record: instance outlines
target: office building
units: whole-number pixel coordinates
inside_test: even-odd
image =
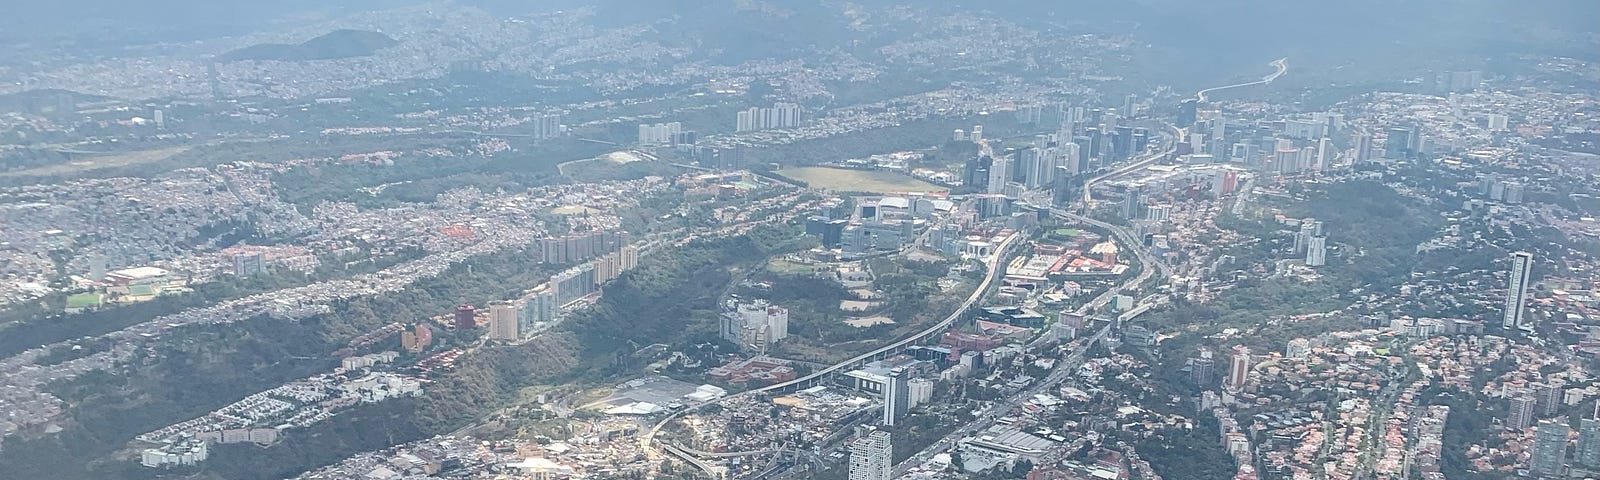
[[[886,426],[893,426],[908,413],[911,404],[909,398],[908,374],[901,368],[896,368],[890,372],[882,393],[883,407],[883,414],[882,423]]]
[[[1141,212],[1142,202],[1142,196],[1139,191],[1130,189],[1125,194],[1122,206],[1122,214],[1124,219],[1134,220],[1138,219]]]
[[[993,166],[994,160],[989,156],[981,156],[968,161],[964,167],[963,184],[975,188],[980,192],[987,192],[990,175],[990,171]]]
[[[498,302],[490,305],[490,321],[489,338],[495,340],[514,341],[520,339],[518,309],[512,304],[508,302]]]
[[[850,223],[844,219],[830,219],[820,216],[813,216],[808,218],[806,226],[806,234],[818,238],[822,246],[829,249],[840,248],[844,228]]]
[[[1003,193],[1005,185],[1010,182],[1012,173],[1011,169],[1012,159],[1002,156],[993,159],[988,171],[989,175],[985,185],[987,193]]]
[[[1313,165],[1313,170],[1318,173],[1326,172],[1330,167],[1336,156],[1331,139],[1324,137],[1318,141],[1318,145],[1316,149],[1316,159]]]
[[[1231,391],[1241,391],[1247,381],[1250,368],[1250,354],[1246,346],[1235,346],[1230,359],[1229,369],[1225,381],[1225,387]]]
[[[1326,236],[1312,236],[1307,243],[1305,262],[1306,265],[1312,267],[1318,267],[1326,265]]]
[[[1524,429],[1532,425],[1535,419],[1536,401],[1534,397],[1524,392],[1519,392],[1509,399],[1509,408],[1504,424],[1506,428],[1515,431]]]
[[[1569,428],[1564,419],[1560,421],[1547,420],[1539,422],[1530,460],[1530,470],[1535,476],[1544,477],[1554,477],[1560,474],[1563,468],[1565,461]]]
[[[848,480],[892,480],[892,447],[890,431],[877,430],[857,439],[851,443]]]
[[[1507,329],[1521,328],[1525,327],[1524,317],[1532,266],[1532,255],[1527,252],[1516,252],[1511,255],[1512,264],[1509,273],[1506,296],[1503,308],[1502,326]]]

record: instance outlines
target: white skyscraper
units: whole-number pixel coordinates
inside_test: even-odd
[[[156,109],[153,113],[153,121],[155,125],[158,129],[165,129],[165,120],[164,111],[160,109]]]
[[[1326,265],[1326,236],[1312,236],[1307,243],[1305,262],[1307,266],[1316,267]]]
[[[520,335],[519,328],[519,308],[507,302],[491,304],[489,339],[512,341],[519,339]]]
[[[1527,299],[1527,290],[1529,285],[1532,263],[1532,254],[1525,252],[1516,252],[1511,255],[1512,263],[1509,276],[1502,323],[1505,329],[1521,328],[1525,326],[1523,318]]]
[[[1334,160],[1336,154],[1333,150],[1331,139],[1324,137],[1319,140],[1318,147],[1316,151],[1316,160],[1314,166],[1314,171],[1321,173],[1326,171]]]
[[[987,193],[1003,193],[1007,183],[1011,181],[1011,159],[1004,157],[994,158],[989,171],[989,180],[987,186]]]
[[[892,476],[892,448],[890,432],[879,430],[858,439],[852,443],[849,464],[848,480],[890,480]]]

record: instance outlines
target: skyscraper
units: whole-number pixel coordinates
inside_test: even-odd
[[[1191,380],[1202,389],[1208,388],[1211,384],[1215,368],[1215,361],[1212,350],[1202,348],[1199,352],[1197,357],[1190,360],[1191,373]]]
[[[1239,392],[1243,388],[1249,372],[1250,364],[1250,354],[1247,347],[1241,346],[1236,346],[1233,350],[1230,360],[1228,375],[1225,383],[1225,387],[1232,391]]]
[[[1177,124],[1180,128],[1190,126],[1195,123],[1197,116],[1197,101],[1194,99],[1184,99],[1178,107]]]
[[[986,193],[1003,193],[1005,186],[1011,179],[1011,159],[1002,156],[998,158],[994,158],[988,172],[989,176],[986,185]]]
[[[1335,154],[1330,138],[1324,137],[1319,140],[1316,152],[1316,160],[1312,169],[1318,173],[1325,172],[1331,165],[1335,158]]]
[[[490,314],[490,324],[489,339],[512,341],[519,339],[519,316],[518,308],[508,302],[499,302],[491,305]]]
[[[1353,141],[1354,145],[1354,162],[1358,163],[1369,161],[1372,148],[1372,137],[1364,132],[1355,134]]]
[[[1384,146],[1384,158],[1389,159],[1404,159],[1410,157],[1413,143],[1411,131],[1405,128],[1395,127],[1386,130],[1387,134]]]
[[[1520,392],[1509,399],[1509,407],[1507,416],[1505,422],[1505,426],[1511,430],[1521,430],[1526,428],[1532,424],[1535,417],[1535,411],[1536,403],[1535,398],[1525,392]]]
[[[1503,327],[1507,329],[1521,328],[1525,327],[1523,318],[1527,299],[1527,290],[1529,285],[1532,263],[1532,255],[1527,252],[1516,252],[1511,255],[1512,263],[1508,280],[1508,287],[1504,304],[1502,323]]]
[[[1583,465],[1593,467],[1600,467],[1600,419],[1594,418],[1600,415],[1592,415],[1588,418],[1579,419],[1579,435],[1574,460]],[[1600,408],[1599,403],[1596,408]]]
[[[1565,462],[1569,426],[1563,421],[1554,421],[1549,420],[1539,422],[1530,460],[1530,469],[1535,476],[1555,476],[1559,474]]]
[[[892,476],[892,450],[891,435],[889,431],[878,430],[855,440],[851,445],[851,449],[848,480],[890,480]]]
[[[888,426],[893,426],[897,424],[898,419],[904,416],[910,408],[908,380],[906,373],[903,369],[897,368],[890,373],[888,382],[884,385],[883,398],[883,425]]]
[[[1316,267],[1326,265],[1326,236],[1312,236],[1307,244],[1306,256],[1305,262],[1307,266]]]

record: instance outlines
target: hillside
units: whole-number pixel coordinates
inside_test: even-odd
[[[369,56],[380,50],[399,43],[385,34],[377,32],[345,29],[333,31],[298,44],[260,44],[233,51],[223,55],[218,60],[227,62],[247,60],[300,61],[336,59]]]

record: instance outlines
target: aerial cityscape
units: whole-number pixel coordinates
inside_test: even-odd
[[[14,6],[0,29],[0,479],[377,480],[454,479],[1233,480],[1600,479],[1600,3],[1589,0],[1116,1],[670,0],[392,0],[239,2],[66,0]]]

